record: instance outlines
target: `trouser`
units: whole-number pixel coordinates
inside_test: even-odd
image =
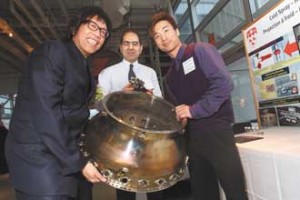
[[[187,142],[189,158],[189,162],[188,166],[191,180],[192,195],[195,200],[218,200],[220,199],[218,182],[222,186],[227,200],[246,200],[247,198],[244,182],[244,175],[238,151],[235,144],[233,131],[232,128],[228,122],[220,122],[216,121],[215,123],[210,125],[208,124],[204,127],[192,129],[187,129]]]
[[[93,184],[87,181],[86,180],[80,173],[77,177],[78,179],[77,197],[71,197],[67,195],[36,195],[28,194],[18,190],[15,191],[16,196],[16,200],[92,200],[92,188]]]
[[[132,192],[123,191],[123,190],[116,189],[117,200],[135,200],[136,198],[136,193]],[[147,193],[147,200],[163,200],[163,195],[162,191],[157,191],[159,192],[155,192]]]
[[[74,199],[66,195],[44,195],[46,196],[38,195],[34,195],[26,194],[20,191],[16,190],[15,192],[16,198],[16,200],[74,200]]]
[[[92,190],[93,186],[93,184],[92,183],[87,181],[85,177],[80,173],[78,179],[78,183],[79,183],[77,191],[77,197],[72,199],[73,200],[92,200],[93,198]]]

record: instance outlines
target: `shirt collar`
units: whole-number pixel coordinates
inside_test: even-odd
[[[136,61],[132,63],[131,63],[128,61],[124,59],[122,61],[126,66],[130,66],[128,65],[133,64],[135,67],[138,63],[138,61]]]
[[[181,61],[183,58],[185,50],[187,47],[187,45],[186,44],[182,44],[182,46],[180,48],[176,57],[176,59]]]
[[[188,46],[184,44],[182,44],[177,54],[176,58],[172,59],[173,63],[174,63],[177,70],[179,69],[181,61],[182,61],[186,47]]]
[[[68,45],[69,45],[71,50],[74,54],[75,56],[76,54],[76,58],[82,61],[84,65],[87,65],[88,61],[88,58],[85,57],[77,47],[73,41],[74,40],[71,40],[66,42],[67,44]]]

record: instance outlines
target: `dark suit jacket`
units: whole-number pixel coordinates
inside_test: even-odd
[[[9,135],[6,144],[6,154],[11,176],[12,183],[14,187],[24,192],[31,194],[51,195],[64,194],[75,195],[77,186],[77,182],[74,175],[87,163],[81,156],[77,143],[77,139],[82,128],[88,119],[89,113],[88,104],[93,92],[94,84],[87,66],[87,61],[76,47],[73,42],[65,42],[51,41],[43,44],[31,54],[24,68],[18,91],[18,94],[9,130]]]
[[[8,131],[4,125],[1,125],[1,117],[0,120],[0,174],[4,174],[8,173],[8,168],[6,160],[4,153],[4,143],[6,139]],[[0,114],[1,116],[1,112]]]

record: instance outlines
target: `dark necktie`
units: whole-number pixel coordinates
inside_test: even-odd
[[[136,76],[133,70],[133,64],[130,64],[130,66],[128,75],[128,79],[130,82],[131,78],[135,78]]]

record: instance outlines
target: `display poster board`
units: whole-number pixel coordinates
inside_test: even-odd
[[[277,4],[263,16],[246,27],[242,31],[244,42],[246,55],[248,62],[250,75],[252,83],[253,92],[256,102],[258,120],[261,127],[274,126],[300,126],[300,94],[299,90],[300,82],[300,58],[299,54],[300,44],[300,0],[284,0]]]

